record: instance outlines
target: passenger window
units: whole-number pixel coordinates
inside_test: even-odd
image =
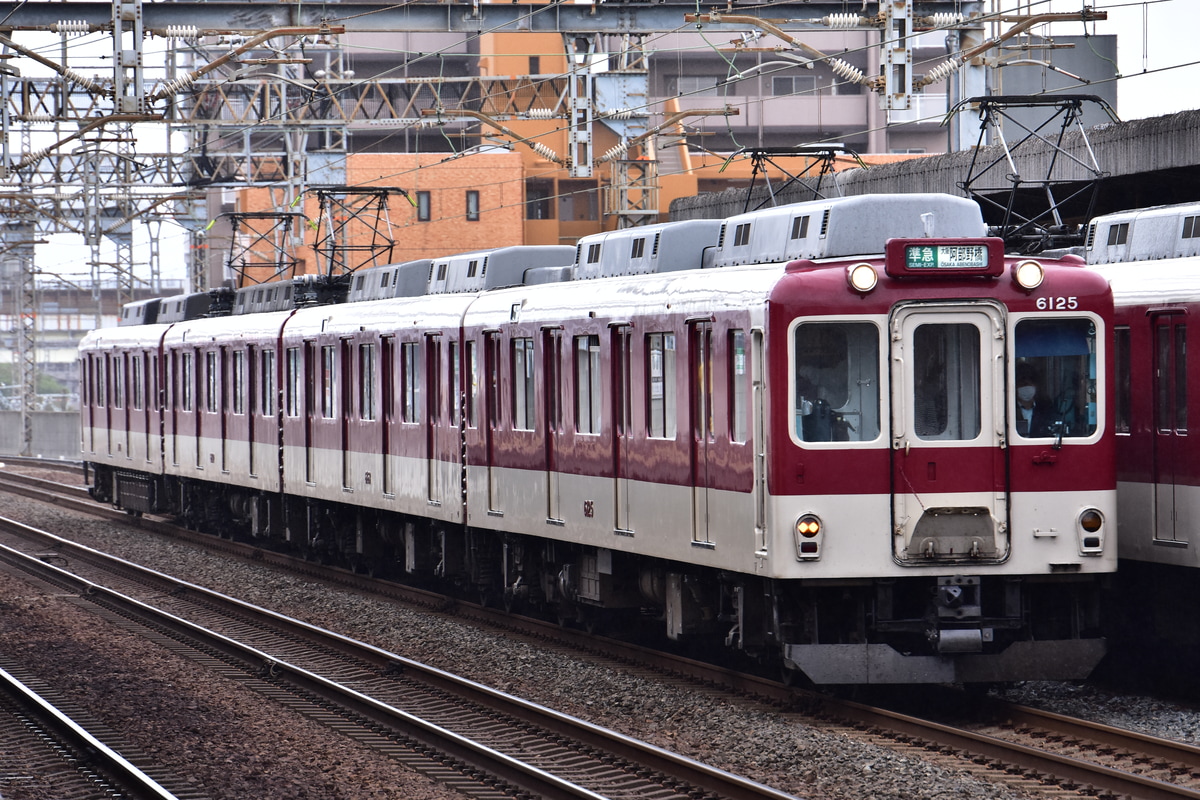
[[[880,434],[879,330],[872,323],[812,322],[799,324],[795,330],[794,347],[793,411],[797,438],[806,442],[837,441],[874,441]]]
[[[419,405],[420,392],[419,383],[419,365],[417,344],[410,342],[401,344],[402,372],[401,382],[402,396],[402,421],[410,423],[417,422],[417,412]]]
[[[376,350],[374,344],[361,344],[359,348],[360,365],[359,378],[359,404],[360,420],[371,421],[376,418]]]
[[[534,430],[536,423],[536,411],[533,338],[513,338],[512,343],[513,405],[513,428],[524,430]]]
[[[1127,434],[1131,432],[1130,415],[1132,384],[1130,353],[1130,330],[1127,326],[1114,329],[1115,408],[1114,413],[1116,433]]]
[[[261,355],[262,364],[260,385],[261,389],[260,405],[262,416],[271,417],[275,415],[275,353],[271,351],[263,351]]]
[[[652,438],[674,439],[676,435],[676,342],[674,333],[652,333],[647,335],[648,434]]]
[[[286,355],[286,374],[285,379],[287,391],[286,406],[287,415],[291,417],[300,417],[300,407],[303,394],[303,388],[301,380],[301,351],[299,347],[288,348]]]
[[[744,330],[736,329],[729,332],[729,377],[730,383],[728,395],[730,402],[730,437],[732,442],[743,443],[747,440],[748,423],[747,418],[747,360],[745,335]]]
[[[598,435],[601,431],[601,390],[600,347],[598,334],[575,337],[576,419],[576,430],[581,433]]]
[[[191,411],[193,404],[194,379],[193,368],[193,353],[184,353],[181,355],[180,370],[180,406],[183,411]]]

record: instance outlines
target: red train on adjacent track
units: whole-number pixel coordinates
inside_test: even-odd
[[[200,528],[263,540],[381,572],[438,577],[475,593],[585,621],[628,614],[658,618],[668,637],[742,650],[821,684],[997,681],[1085,676],[1105,652],[1098,619],[1099,583],[1116,568],[1114,438],[1109,416],[1111,294],[1106,281],[1072,256],[1060,260],[1007,257],[971,202],[940,194],[825,199],[715,220],[672,223],[587,236],[574,248],[511,248],[376,268],[352,275],[346,302],[306,306],[295,299],[314,282],[239,290],[231,315],[196,318],[185,297],[132,307],[122,327],[94,331],[81,346],[84,454],[95,496],[134,512],[171,513]]]

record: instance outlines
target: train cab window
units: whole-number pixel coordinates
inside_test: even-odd
[[[1038,319],[1023,320],[1016,325],[1013,412],[1014,428],[1018,436],[1032,438],[1064,437],[1076,438],[1089,436],[1097,430],[1096,328],[1090,319]]]
[[[729,331],[730,373],[729,377],[730,385],[728,394],[730,405],[730,440],[737,443],[744,443],[747,439],[748,424],[747,419],[747,360],[745,331],[738,329]]]
[[[1132,397],[1131,356],[1130,347],[1130,328],[1117,326],[1114,330],[1114,368],[1115,396],[1114,421],[1116,434],[1127,434],[1131,432],[1130,413]]]
[[[675,439],[676,434],[676,342],[674,333],[652,333],[647,335],[648,432],[651,438]]]
[[[600,344],[598,335],[575,336],[575,353],[576,427],[577,432],[587,434],[599,434],[601,430],[601,389]]]
[[[373,421],[376,417],[376,346],[372,344],[360,344],[359,349],[359,418],[366,421]]]
[[[536,413],[534,354],[532,338],[513,338],[512,343],[513,407],[513,424],[515,429],[526,430],[534,430],[536,425]]]
[[[419,364],[417,344],[412,342],[401,344],[401,383],[402,411],[401,418],[403,422],[413,423],[418,421],[417,416],[420,396],[419,379]]]
[[[852,441],[874,441],[880,434],[879,328],[872,323],[850,322],[808,322],[796,326],[794,341],[794,414],[797,438],[805,442]]]

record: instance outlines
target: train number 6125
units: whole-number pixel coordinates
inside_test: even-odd
[[[1078,308],[1078,299],[1074,296],[1053,296],[1049,297],[1037,297],[1036,306],[1038,310],[1074,310]]]

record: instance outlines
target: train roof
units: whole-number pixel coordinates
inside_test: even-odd
[[[1138,262],[1200,255],[1200,202],[1160,206],[1114,213],[1095,218],[1089,223],[1085,244],[1085,256],[1089,264],[1106,264],[1124,262]]]
[[[1200,301],[1200,259],[1187,258],[1176,260],[1161,260],[1095,265],[1092,270],[1108,280],[1112,288],[1115,305],[1119,307],[1142,306],[1167,307],[1173,305]]]
[[[868,195],[822,199],[756,211],[727,218],[711,265],[718,267],[752,263],[784,262],[801,259],[823,259],[884,253],[886,241],[893,238],[982,237],[988,233],[979,207],[973,200],[945,194]]]
[[[426,294],[474,292],[524,284],[526,270],[539,268],[567,266],[574,262],[575,248],[563,245],[546,245],[542,246],[514,246],[454,255],[433,260]]]
[[[232,304],[234,314],[267,312],[307,306],[453,293],[471,293],[504,288],[696,269],[883,254],[888,238],[934,238],[985,237],[987,230],[977,203],[965,198],[932,193],[828,198],[749,212],[724,220],[688,220],[599,233],[582,237],[576,246],[512,246],[370,268],[345,276],[303,276],[291,282],[239,290]],[[207,293],[163,299],[159,321],[176,321],[223,313],[221,308],[210,307]]]

